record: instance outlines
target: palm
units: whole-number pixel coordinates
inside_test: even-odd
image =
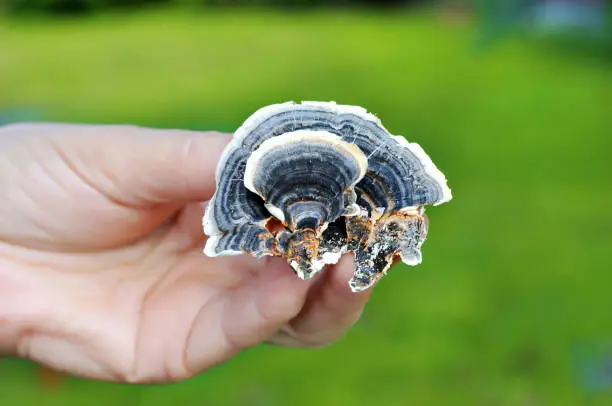
[[[285,345],[321,345],[336,340],[358,318],[367,294],[355,296],[348,292],[349,267],[328,270],[323,278],[310,282],[300,281],[280,259],[256,260],[247,256],[209,259],[201,253],[205,241],[201,230],[202,204],[148,199],[154,187],[144,184],[137,193],[131,190],[130,173],[122,177],[107,171],[104,165],[120,167],[124,162],[103,162],[99,156],[92,166],[85,146],[99,139],[73,138],[61,132],[55,137],[37,139],[38,133],[31,133],[31,143],[5,141],[5,149],[26,162],[33,160],[37,166],[28,178],[14,168],[22,163],[3,160],[8,168],[0,168],[0,187],[17,197],[0,203],[0,210],[10,221],[0,224],[0,261],[8,263],[13,284],[22,284],[35,291],[40,300],[19,310],[27,315],[17,338],[19,353],[50,366],[83,376],[122,381],[163,381],[183,379],[225,360],[242,350],[264,341]],[[106,141],[121,145],[127,137],[116,130]],[[152,180],[158,169],[151,167]]]

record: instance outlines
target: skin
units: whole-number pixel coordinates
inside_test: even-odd
[[[31,359],[49,368],[85,378],[134,383],[165,383],[187,379],[237,355],[242,351],[265,342],[290,347],[323,347],[340,339],[359,318],[371,292],[352,293],[348,287],[353,265],[349,256],[310,281],[299,280],[284,261],[277,258],[255,259],[249,256],[209,258],[201,253],[206,240],[200,225],[205,203],[214,194],[214,173],[217,162],[231,135],[218,133],[151,129],[128,126],[41,124],[0,126],[0,353]]]

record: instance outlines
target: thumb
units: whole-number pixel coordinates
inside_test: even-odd
[[[161,204],[181,204],[189,202],[202,202],[210,199],[215,190],[215,170],[223,150],[231,138],[230,134],[181,130],[167,130],[128,126],[106,125],[69,125],[59,124],[50,126],[56,137],[46,137],[56,143],[55,147],[78,173],[88,182],[111,198],[131,207],[144,208]],[[50,129],[45,125],[47,134]]]

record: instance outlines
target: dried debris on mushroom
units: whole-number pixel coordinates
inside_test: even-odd
[[[389,133],[378,118],[360,107],[340,105],[330,102],[289,102],[263,107],[254,114],[236,131],[217,167],[215,194],[209,203],[204,218],[204,231],[209,237],[204,251],[207,256],[249,254],[259,257],[268,255],[284,257],[301,279],[309,279],[327,265],[336,263],[344,253],[354,252],[356,267],[349,285],[353,291],[361,291],[369,288],[386,273],[397,256],[408,265],[421,264],[421,247],[427,235],[428,222],[424,212],[424,205],[438,205],[449,201],[452,196],[445,177],[419,145]]]

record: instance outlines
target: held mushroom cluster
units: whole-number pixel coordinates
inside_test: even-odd
[[[385,274],[397,256],[409,266],[421,263],[421,247],[427,235],[428,223],[424,213],[424,205],[438,205],[450,200],[452,196],[445,177],[419,145],[389,133],[377,117],[360,107],[341,105],[330,102],[288,102],[264,107],[255,113],[237,130],[219,162],[216,174],[216,192],[207,207],[203,222],[205,234],[209,236],[204,252],[207,256],[235,255],[247,253],[256,257],[277,256],[285,258],[299,277],[305,279],[311,278],[327,264],[335,264],[344,253],[354,252],[356,266],[350,285],[354,292],[366,290]]]

